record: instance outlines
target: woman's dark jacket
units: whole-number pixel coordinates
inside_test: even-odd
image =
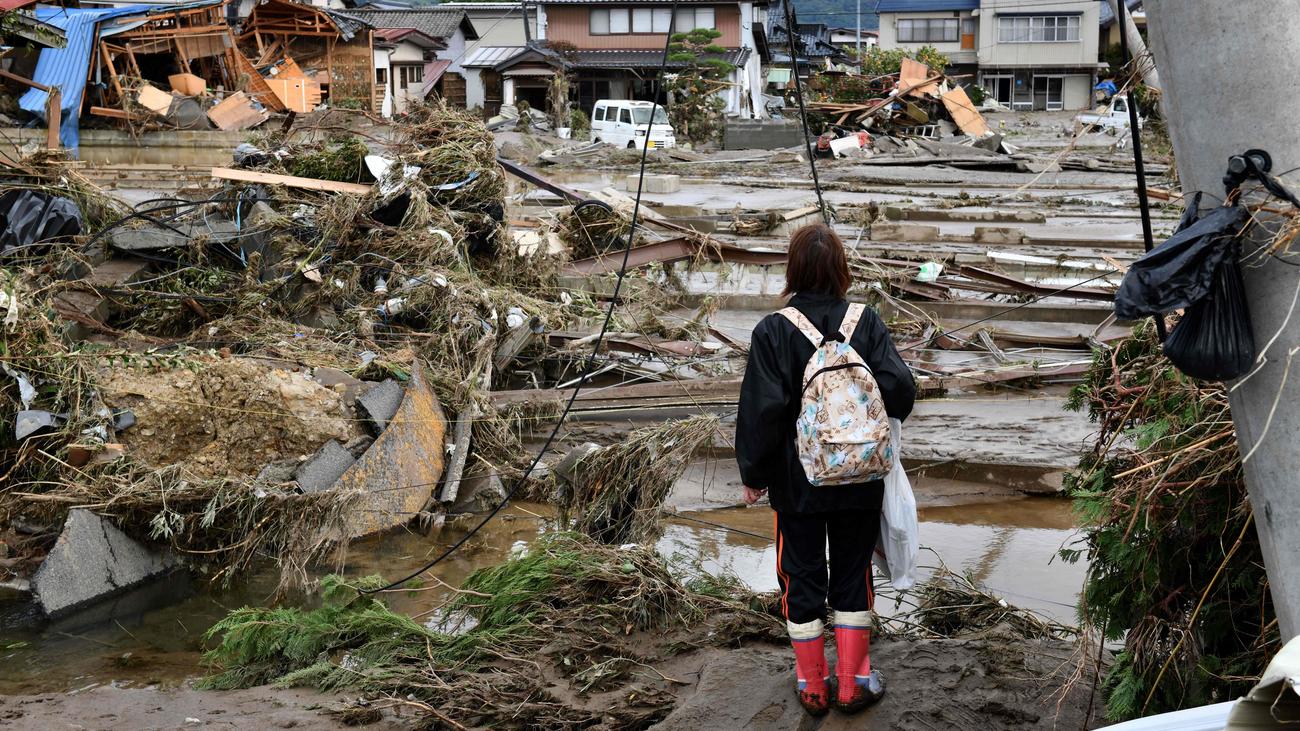
[[[768,489],[772,508],[782,512],[811,513],[880,507],[884,482],[880,480],[862,484],[813,487],[808,482],[798,458],[795,437],[795,424],[799,410],[803,373],[816,348],[786,317],[775,313],[764,318],[754,329],[740,397],[736,434],[736,452],[742,479],[748,487]],[[914,407],[915,387],[911,372],[900,356],[879,316],[868,306],[849,342],[870,368],[879,387],[887,412],[892,418],[905,419]],[[838,331],[849,302],[830,295],[798,293],[788,301],[824,333]]]

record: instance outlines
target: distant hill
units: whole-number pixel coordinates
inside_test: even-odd
[[[799,23],[824,23],[829,26],[851,28],[855,26],[858,0],[796,0],[794,5]],[[876,0],[861,0],[862,18],[862,29],[875,31],[878,27],[878,18],[874,11]]]
[[[857,0],[794,0],[799,22],[804,23],[824,23],[829,26],[852,28],[856,22]],[[861,0],[863,29],[874,30],[878,28],[878,18],[874,12],[877,0]],[[406,0],[412,5],[436,5],[439,0]]]

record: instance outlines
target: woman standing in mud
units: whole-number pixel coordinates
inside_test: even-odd
[[[870,665],[869,647],[873,600],[871,559],[877,540],[884,487],[882,479],[857,484],[811,485],[796,447],[796,423],[801,406],[805,368],[817,349],[807,326],[815,327],[825,342],[845,339],[871,370],[888,416],[905,420],[914,405],[915,389],[912,376],[893,344],[887,328],[872,309],[849,305],[845,297],[852,281],[843,244],[833,229],[821,224],[801,228],[792,235],[788,254],[785,295],[793,295],[787,304],[803,315],[804,331],[786,313],[769,314],[754,329],[739,403],[736,448],[747,503],[753,504],[766,493],[775,512],[778,578],[782,609],[795,653],[798,700],[811,715],[824,715],[832,704],[840,711],[854,714],[884,695],[884,677]],[[823,626],[828,602],[832,611],[838,659],[835,684],[831,681],[825,656]]]

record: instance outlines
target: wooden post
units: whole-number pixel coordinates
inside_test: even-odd
[[[47,119],[47,149],[55,150],[60,148],[61,107],[61,89],[57,87],[50,87],[47,91],[46,115]]]
[[[112,59],[112,55],[109,50],[106,42],[100,41],[100,53],[104,63],[110,72],[110,79],[112,84],[118,95],[119,100],[124,98],[125,94],[120,84]]]

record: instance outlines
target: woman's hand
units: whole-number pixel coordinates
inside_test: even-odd
[[[745,485],[743,492],[743,496],[744,502],[748,505],[753,505],[767,493],[767,488],[753,488]]]

